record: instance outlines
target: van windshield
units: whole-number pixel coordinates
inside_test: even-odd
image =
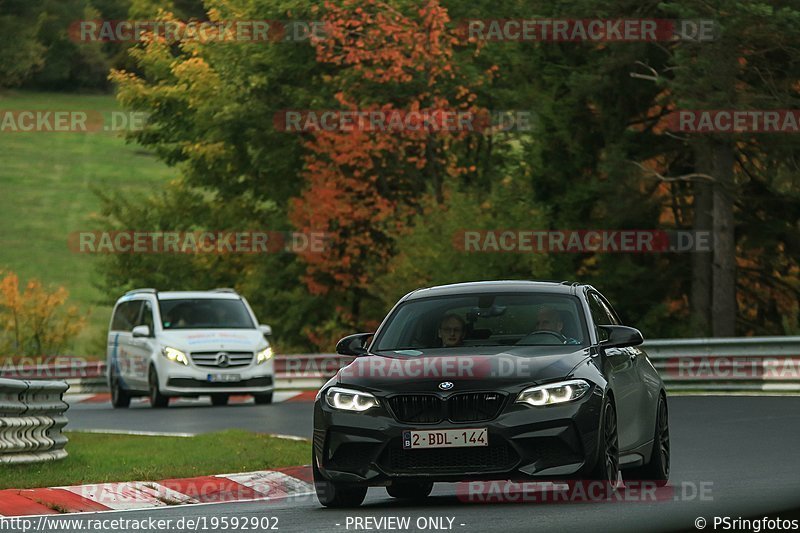
[[[255,326],[243,302],[237,299],[218,299],[205,298],[201,299],[186,299],[160,300],[159,305],[163,328],[172,330],[179,329],[253,329]]]

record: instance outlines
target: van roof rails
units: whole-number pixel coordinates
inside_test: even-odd
[[[154,288],[142,288],[138,289],[134,289],[129,291],[124,294],[126,295],[137,294],[142,293],[157,294],[158,290]]]
[[[236,290],[232,288],[216,288],[211,290],[211,292],[228,293],[238,294]]]
[[[566,280],[559,283],[562,285],[572,286],[575,287],[579,286],[582,284],[579,282]]]

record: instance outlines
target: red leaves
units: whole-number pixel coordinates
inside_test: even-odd
[[[307,186],[291,206],[290,219],[299,231],[326,231],[331,236],[330,245],[324,254],[306,253],[303,257],[307,265],[306,285],[313,294],[341,293],[343,301],[350,301],[353,311],[338,313],[338,320],[354,327],[365,326],[358,314],[360,296],[368,293],[375,278],[383,273],[393,253],[394,238],[404,231],[423,194],[427,192],[432,177],[441,181],[443,174],[457,175],[466,171],[449,158],[448,142],[468,136],[466,131],[431,131],[427,128],[394,130],[356,128],[350,131],[317,129],[309,133],[304,174]],[[460,75],[453,59],[452,46],[455,40],[447,28],[448,14],[435,0],[431,0],[408,15],[383,2],[356,0],[343,0],[339,6],[328,1],[324,6],[327,39],[315,42],[317,61],[338,67],[338,71],[329,81],[339,89],[334,97],[344,111],[417,112],[443,110],[473,111],[477,109],[468,82],[452,83]],[[324,337],[328,332],[309,331],[309,338]]]

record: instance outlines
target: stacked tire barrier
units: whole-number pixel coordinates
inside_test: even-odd
[[[69,386],[63,381],[24,381],[0,378],[0,464],[28,463],[61,459],[67,456],[65,448],[67,440],[62,431],[67,422],[66,412],[69,406],[62,398]]]

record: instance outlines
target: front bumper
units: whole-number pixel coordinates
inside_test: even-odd
[[[416,478],[431,481],[455,481],[479,479],[561,479],[580,476],[593,467],[597,455],[599,422],[603,396],[596,386],[592,391],[579,401],[562,405],[533,407],[513,403],[513,398],[508,397],[499,415],[490,421],[455,423],[447,421],[434,424],[411,424],[399,422],[388,409],[386,402],[361,414],[333,410],[321,398],[315,402],[313,443],[315,460],[321,475],[330,481],[371,485],[385,485],[396,479]],[[408,450],[402,449],[402,431],[410,429],[454,429],[488,427],[488,446]]]
[[[212,394],[262,394],[274,391],[274,362],[271,360],[266,363],[259,365],[252,364],[246,367],[225,369],[209,368],[201,368],[193,365],[185,366],[170,362],[167,367],[158,371],[161,393],[167,396],[192,396]],[[221,374],[236,375],[240,378],[235,381],[213,382],[208,380],[209,374]]]

